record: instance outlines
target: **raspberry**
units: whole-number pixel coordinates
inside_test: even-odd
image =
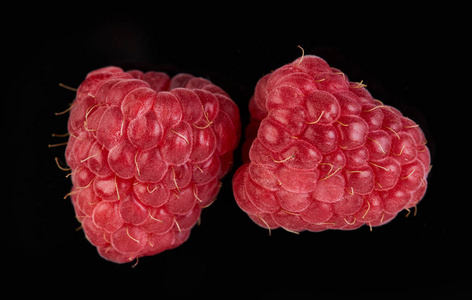
[[[72,171],[71,175],[73,186],[70,194],[77,218],[81,223],[87,239],[98,248],[99,254],[106,259],[118,263],[130,262],[136,258],[152,255],[179,246],[189,237],[190,231],[200,217],[201,209],[209,206],[216,197],[221,185],[220,180],[231,168],[233,151],[237,146],[240,134],[239,109],[223,90],[205,79],[186,74],[179,74],[171,78],[166,74],[158,72],[125,71],[116,67],[107,67],[90,72],[80,86],[71,108],[68,129],[70,135],[66,150],[66,160]]]
[[[417,124],[403,115],[396,109],[372,98],[362,83],[350,82],[345,74],[331,67],[322,59],[316,56],[304,56],[261,78],[257,84],[249,105],[251,121],[246,131],[246,140],[243,149],[249,152],[243,159],[247,162],[237,170],[233,180],[233,191],[238,205],[255,223],[270,230],[280,227],[293,232],[333,229],[353,230],[365,224],[371,227],[386,224],[402,210],[415,207],[425,194],[430,166],[430,156],[423,133]]]

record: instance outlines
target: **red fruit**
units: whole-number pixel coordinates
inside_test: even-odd
[[[90,72],[78,89],[77,96],[72,105],[68,126],[70,136],[66,152],[67,163],[71,167],[73,187],[70,193],[77,217],[87,238],[104,258],[119,263],[129,262],[139,257],[151,255],[179,246],[188,238],[190,231],[200,217],[201,209],[211,204],[218,192],[221,178],[227,173],[232,163],[232,152],[237,146],[240,134],[240,122],[238,108],[225,92],[207,80],[187,74],[178,74],[171,79],[165,73],[132,71],[127,72],[115,67],[107,67]]]
[[[430,156],[423,133],[417,124],[402,115],[399,111],[372,98],[362,83],[349,82],[345,74],[329,66],[325,61],[315,56],[304,56],[261,78],[249,103],[251,122],[248,127],[244,147],[250,155],[245,155],[246,164],[238,169],[233,179],[233,188],[236,201],[252,220],[264,228],[273,229],[280,227],[290,231],[320,231],[328,229],[355,229],[365,224],[371,227],[386,224],[400,211],[416,206],[425,193],[430,165]]]

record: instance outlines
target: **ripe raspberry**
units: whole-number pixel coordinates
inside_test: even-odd
[[[242,148],[248,150],[247,163],[238,169],[233,179],[233,188],[236,200],[241,209],[258,225],[270,229],[281,227],[289,231],[322,231],[328,229],[354,230],[365,224],[371,227],[385,224],[394,218],[401,210],[415,207],[425,194],[427,183],[426,179],[430,168],[430,156],[423,133],[416,123],[402,115],[398,110],[372,98],[362,83],[350,82],[345,74],[331,67],[321,58],[314,56],[303,56],[298,59],[261,78],[249,103],[251,121],[246,133],[247,140]]]
[[[221,185],[220,180],[231,168],[233,151],[237,146],[240,134],[239,109],[224,91],[207,80],[187,74],[178,74],[171,79],[167,74],[158,72],[125,71],[116,67],[107,67],[90,72],[79,88],[71,109],[68,127],[70,136],[66,151],[66,160],[71,169],[73,187],[70,193],[77,217],[80,222],[88,240],[97,247],[101,256],[117,263],[129,262],[138,257],[153,255],[180,245],[189,237],[190,231],[200,217],[201,209],[210,205],[217,195]]]

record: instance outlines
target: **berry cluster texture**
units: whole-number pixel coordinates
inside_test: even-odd
[[[233,191],[238,205],[256,224],[269,229],[281,228],[294,232],[333,229],[353,230],[365,224],[371,227],[385,224],[394,218],[401,210],[415,207],[425,194],[430,166],[430,155],[423,132],[415,122],[404,116],[400,111],[373,98],[362,83],[350,82],[346,74],[330,66],[322,59],[316,56],[304,56],[259,79],[249,105],[251,121],[246,131],[246,141],[243,147],[248,154],[245,158],[246,163],[237,170],[233,180]]]
[[[229,170],[232,165],[233,150],[237,147],[240,135],[240,123],[238,107],[222,89],[205,79],[182,73],[170,78],[166,73],[158,72],[124,71],[117,67],[106,67],[89,73],[79,87],[71,109],[68,124],[69,139],[66,150],[66,161],[72,170],[71,175],[73,186],[70,195],[78,219],[88,240],[97,247],[99,254],[106,259],[118,263],[129,262],[139,257],[153,255],[180,245],[188,238],[192,228],[200,218],[201,211],[215,200],[221,185],[220,180]]]

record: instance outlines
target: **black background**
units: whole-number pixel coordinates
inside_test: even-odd
[[[37,295],[68,292],[80,296],[95,294],[122,293],[160,297],[164,295],[218,295],[223,298],[235,295],[372,295],[377,296],[394,294],[459,295],[470,292],[470,221],[469,212],[470,192],[468,166],[470,127],[461,113],[468,111],[467,84],[461,82],[461,77],[467,78],[463,25],[457,17],[460,7],[447,11],[441,8],[392,6],[364,7],[359,3],[329,7],[296,2],[285,6],[255,8],[233,4],[188,7],[183,3],[171,8],[160,4],[141,6],[118,5],[99,7],[80,5],[29,7],[30,13],[14,14],[13,20],[1,24],[4,54],[2,89],[2,129],[7,141],[3,144],[2,169],[5,177],[0,236],[4,273],[18,293],[34,291]],[[231,180],[234,170],[241,164],[239,148],[235,155],[235,168],[225,179],[217,201],[203,212],[201,225],[194,228],[189,240],[177,249],[141,259],[135,268],[131,264],[119,265],[103,260],[81,232],[69,199],[63,199],[72,184],[55,165],[54,156],[63,159],[64,148],[48,148],[48,144],[65,141],[50,134],[66,132],[67,116],[55,116],[54,112],[65,110],[74,98],[74,93],[59,87],[59,83],[77,87],[89,71],[108,65],[116,65],[126,69],[161,70],[173,75],[181,71],[208,78],[228,92],[240,108],[244,131],[249,119],[247,105],[257,80],[265,74],[300,57],[301,51],[296,45],[301,45],[307,54],[320,55],[331,65],[344,71],[353,82],[363,80],[374,97],[397,108],[420,124],[426,135],[432,156],[433,167],[429,177],[427,194],[419,205],[417,217],[401,212],[395,220],[370,232],[368,226],[352,231],[303,232],[297,235],[278,229],[269,236],[267,231],[255,225],[237,206],[232,195]],[[19,289],[13,282],[23,283]]]

